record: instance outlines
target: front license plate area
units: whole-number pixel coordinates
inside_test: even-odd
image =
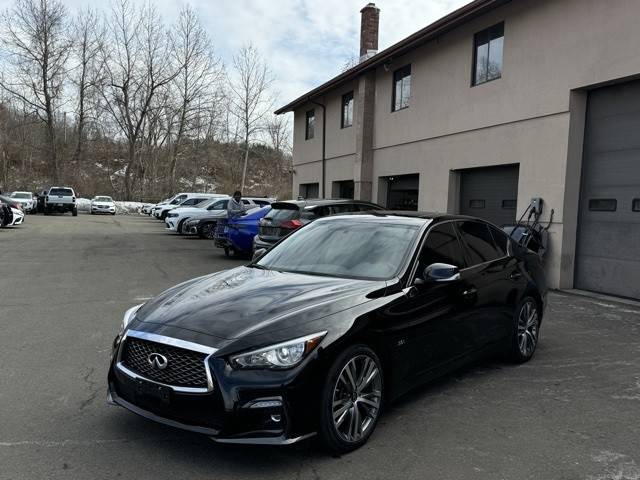
[[[136,383],[136,393],[143,396],[150,397],[154,399],[159,400],[163,403],[167,405],[171,403],[171,388],[149,382],[137,378]]]

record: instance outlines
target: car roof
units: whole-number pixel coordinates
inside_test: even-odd
[[[475,217],[463,215],[457,215],[439,212],[407,211],[377,210],[365,212],[353,212],[343,213],[326,217],[323,219],[329,219],[341,217],[364,217],[372,220],[376,219],[389,221],[396,220],[402,222],[403,220],[409,223],[423,223],[438,222],[456,220],[467,220],[480,221],[491,224],[485,220]]]
[[[380,209],[380,206],[374,203],[366,201],[361,200],[347,199],[302,199],[300,200],[286,200],[275,202],[273,203],[277,204],[282,203],[293,204],[299,207],[304,207],[319,206],[328,205],[351,204],[355,203],[374,206]]]

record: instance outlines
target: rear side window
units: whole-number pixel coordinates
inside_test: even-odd
[[[49,195],[68,196],[73,196],[73,192],[71,189],[65,188],[53,188],[49,190]]]
[[[494,243],[492,235],[487,224],[479,222],[468,221],[458,223],[458,227],[468,253],[471,266],[487,262],[500,258],[504,256],[499,250]]]
[[[209,210],[222,210],[226,209],[228,204],[228,200],[224,200],[216,202],[209,207]]]
[[[367,212],[365,211],[379,210],[382,208],[376,205],[364,204],[355,204],[356,211]]]
[[[354,204],[339,204],[331,206],[330,211],[333,214],[348,213],[352,212],[357,211],[357,210]]]
[[[495,245],[500,254],[501,257],[508,255],[508,245],[509,239],[505,232],[496,228],[492,226],[488,226],[492,235]]]
[[[461,269],[465,264],[463,251],[452,223],[447,223],[433,227],[429,232],[419,259],[420,267],[424,268],[435,263],[443,263],[456,266]]]

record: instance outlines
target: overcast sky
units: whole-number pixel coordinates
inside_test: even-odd
[[[247,42],[252,42],[268,60],[277,78],[275,89],[278,94],[278,104],[286,103],[339,73],[347,60],[359,52],[360,9],[367,4],[367,0],[188,0],[190,4],[197,10],[215,45],[218,53],[229,66],[234,51]],[[381,9],[380,32],[380,49],[387,47],[470,1],[466,0],[377,0],[376,5]],[[173,21],[184,2],[172,0],[152,0],[167,23]],[[87,6],[107,9],[108,1],[93,2],[85,0],[62,0],[72,12]],[[14,3],[9,0],[0,0],[3,11]],[[136,0],[142,4],[146,0]]]

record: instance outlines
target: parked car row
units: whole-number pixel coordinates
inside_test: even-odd
[[[317,435],[329,449],[342,454],[363,446],[372,434],[385,406],[415,387],[486,355],[499,355],[519,364],[530,360],[535,353],[546,303],[546,283],[540,256],[523,247],[498,227],[477,218],[444,214],[389,212],[374,204],[351,200],[299,200],[274,202],[242,214],[215,218],[213,243],[226,251],[256,251],[249,264],[184,282],[127,311],[114,340],[108,378],[108,401],[156,422],[204,434],[223,443],[286,445]],[[189,225],[179,203],[172,211],[183,225]],[[195,210],[204,210],[226,199],[214,199],[213,203],[195,204]]]

